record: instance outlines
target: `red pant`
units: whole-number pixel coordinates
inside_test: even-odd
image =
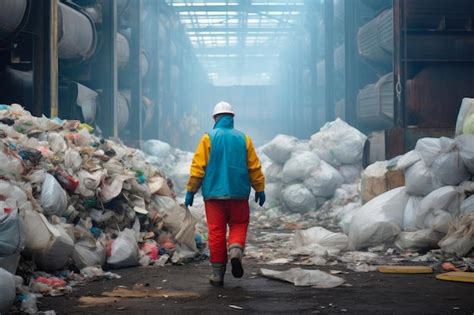
[[[227,263],[227,246],[226,242],[227,230],[227,225],[229,225],[229,237],[227,241],[228,245],[238,245],[243,248],[245,247],[248,224],[249,224],[249,207],[248,200],[207,200],[205,203],[206,214],[208,227],[208,235],[210,254],[210,259],[211,263]]]

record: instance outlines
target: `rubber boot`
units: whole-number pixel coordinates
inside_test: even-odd
[[[223,286],[224,282],[224,276],[226,271],[226,267],[225,264],[219,263],[213,263],[212,266],[212,272],[209,281],[211,285],[216,286]]]
[[[231,244],[230,249],[230,259],[232,267],[232,273],[235,278],[240,278],[243,276],[244,272],[242,264],[243,251],[241,246],[232,246]]]

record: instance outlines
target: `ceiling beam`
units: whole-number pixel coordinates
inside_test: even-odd
[[[201,28],[186,28],[185,31],[189,33],[203,33],[207,32],[212,33],[208,35],[224,35],[227,33],[239,33],[243,31],[238,27],[203,27]],[[292,27],[287,28],[281,27],[248,27],[246,32],[249,33],[271,33],[269,34],[276,33],[287,33],[291,32],[296,29]],[[218,32],[222,34],[214,34]]]
[[[240,12],[244,11],[248,13],[275,12],[299,12],[307,10],[307,7],[304,5],[259,5],[255,4],[249,5],[223,5],[191,6],[187,5],[183,6],[172,6],[172,9],[177,12]]]
[[[272,47],[250,46],[244,48],[246,49],[241,49],[238,47],[230,47],[222,46],[214,47],[209,46],[205,47],[194,47],[194,52],[198,55],[221,54],[233,54],[237,55],[242,53],[249,54],[275,54],[280,52],[280,49],[277,47]]]

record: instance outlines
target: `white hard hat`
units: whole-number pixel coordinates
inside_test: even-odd
[[[224,113],[235,115],[235,113],[232,108],[232,107],[229,103],[222,101],[215,105],[213,113],[213,117],[214,117],[219,114],[226,114]]]

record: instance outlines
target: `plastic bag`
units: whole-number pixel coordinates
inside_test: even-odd
[[[296,137],[280,134],[273,139],[262,148],[262,151],[273,161],[280,164],[284,164],[288,160],[290,159],[291,155],[295,148],[297,144],[297,139]]]
[[[474,134],[474,112],[473,112],[469,114],[469,115],[465,120],[463,128],[463,134]]]
[[[21,175],[23,172],[23,167],[20,159],[10,155],[8,155],[0,151],[0,175],[4,176],[11,179],[19,179]]]
[[[111,254],[108,258],[106,262],[114,268],[121,268],[128,267],[137,266],[139,261],[140,255],[139,250],[135,236],[135,232],[132,230],[127,228],[119,233],[118,237],[112,242]]]
[[[165,197],[161,197],[158,199],[162,202],[164,206],[161,211],[164,211],[164,220],[163,227],[169,230],[179,244],[194,252],[197,251],[195,239],[195,226],[197,222],[188,209],[179,206],[175,200],[171,198]]]
[[[321,227],[315,227],[305,230],[296,231],[291,241],[291,247],[296,248],[302,247],[313,244],[317,244],[330,249],[334,249],[338,251],[341,251],[347,248],[348,242],[348,238],[345,234],[341,233],[335,233]]]
[[[474,114],[474,99],[470,98],[464,98],[461,105],[457,119],[455,132],[456,136],[463,134],[463,130],[466,123],[466,120],[471,117],[472,114]]]
[[[462,135],[456,138],[457,145],[460,151],[460,156],[463,162],[471,174],[474,174],[474,135],[468,134],[464,135]]]
[[[52,271],[59,270],[63,268],[67,262],[74,248],[74,243],[72,239],[60,225],[53,225],[49,223],[45,216],[32,210],[29,210],[21,213],[24,228],[25,238],[25,249],[33,254],[33,258],[38,267],[43,270]]]
[[[157,140],[147,140],[144,144],[144,149],[145,153],[146,153],[153,156],[161,158],[165,158],[169,156],[171,153],[172,149],[170,145],[168,143]]]
[[[76,267],[80,270],[86,267],[93,266],[104,266],[106,259],[106,250],[104,246],[100,241],[96,241],[92,239],[88,239],[79,241],[75,244],[73,253],[72,254],[72,258]]]
[[[461,210],[461,214],[470,214],[468,213],[474,214],[474,195],[471,196],[467,198],[462,202],[460,210]]]
[[[281,176],[284,183],[288,183],[296,181],[303,181],[312,171],[320,166],[321,161],[317,155],[311,152],[294,152],[291,157],[285,164],[283,168]]]
[[[343,165],[338,168],[339,173],[340,173],[344,180],[344,183],[349,184],[354,183],[359,180],[361,175],[362,169],[362,167],[357,165]]]
[[[66,167],[74,172],[75,172],[81,169],[82,161],[81,155],[80,155],[78,151],[72,149],[68,149],[65,154],[64,161]]]
[[[423,138],[418,140],[415,147],[415,151],[419,154],[421,158],[424,162],[427,167],[431,167],[431,166],[434,161],[439,155],[439,154],[443,152],[442,145],[442,138]],[[453,142],[450,142],[451,146],[455,146]],[[446,151],[450,151],[448,150],[452,149],[448,147]],[[450,140],[452,139],[444,138]]]
[[[314,169],[310,174],[310,176],[305,179],[304,184],[311,192],[315,197],[329,198],[333,196],[336,189],[343,184],[343,179],[339,172],[333,167],[327,163],[321,160],[319,167]]]
[[[439,180],[433,173],[425,164],[424,162],[420,160],[405,171],[406,190],[410,195],[421,196],[425,196],[437,189],[443,186]]]
[[[54,132],[49,132],[48,135],[48,140],[51,150],[55,153],[62,153],[66,151],[67,147],[67,145],[65,141],[63,136],[61,134]]]
[[[424,226],[434,231],[439,232],[445,234],[448,232],[449,228],[453,221],[453,217],[449,212],[441,210],[435,210],[427,214],[424,222]]]
[[[15,300],[16,294],[16,285],[15,276],[9,272],[2,268],[0,268],[0,313],[5,314],[9,313],[9,311]]]
[[[318,201],[316,197],[311,193],[311,191],[301,184],[293,184],[286,187],[282,190],[282,199],[289,211],[294,212],[304,212],[311,211],[316,209],[318,205]]]
[[[311,136],[310,145],[312,149],[321,159],[334,166],[337,166],[343,164],[361,164],[362,158],[363,150],[367,137],[358,130],[352,127],[341,119],[337,118],[335,121],[326,123],[320,130],[319,132]]]
[[[405,170],[421,160],[421,156],[416,152],[418,151],[412,150],[403,155],[397,162],[397,169],[404,170]]]
[[[402,232],[398,237],[395,243],[395,247],[401,251],[412,251],[416,252],[424,250],[429,250],[435,248],[437,248],[437,244],[441,238],[443,234],[435,232],[430,229],[425,229],[412,232]]]
[[[349,242],[350,248],[357,249],[362,249],[383,244],[392,244],[400,232],[403,222],[404,210],[408,201],[408,197],[404,187],[400,187],[385,193],[373,199],[359,209],[354,215],[351,224],[349,234]]]
[[[45,214],[49,215],[53,215],[62,216],[67,209],[68,201],[66,193],[58,182],[55,177],[47,173],[46,172],[41,192],[41,205]]]
[[[426,228],[432,228],[432,224],[434,224],[437,222],[431,222],[434,218],[429,218],[427,222],[427,216],[432,213],[436,210],[443,210],[450,213],[455,216],[459,213],[459,209],[460,207],[462,194],[455,187],[451,186],[447,186],[438,189],[432,192],[423,199],[420,206],[420,210],[417,212],[416,219],[416,224],[417,228],[421,229]]]
[[[405,207],[403,223],[403,230],[409,232],[418,230],[416,222],[417,222],[417,215],[420,210],[423,197],[415,196],[411,196],[408,200],[406,207]]]
[[[266,182],[270,182],[271,183],[276,182],[280,182],[282,179],[282,174],[283,166],[279,164],[275,163],[271,163],[268,167],[264,172]]]
[[[299,268],[294,268],[284,271],[278,271],[267,269],[262,268],[259,273],[265,277],[274,279],[286,281],[292,283],[296,286],[311,286],[317,288],[333,288],[341,285],[345,282],[342,278],[328,274],[328,273],[318,270],[306,270]]]
[[[474,214],[469,214],[460,217],[456,223],[451,227],[448,233],[438,244],[443,252],[459,256],[459,257],[467,255],[474,247]]]
[[[24,238],[17,209],[12,209],[10,213],[3,213],[2,215],[3,210],[0,210],[0,267],[15,275],[17,269],[20,257],[20,253],[24,247]],[[3,206],[6,206],[10,203],[8,199]]]

